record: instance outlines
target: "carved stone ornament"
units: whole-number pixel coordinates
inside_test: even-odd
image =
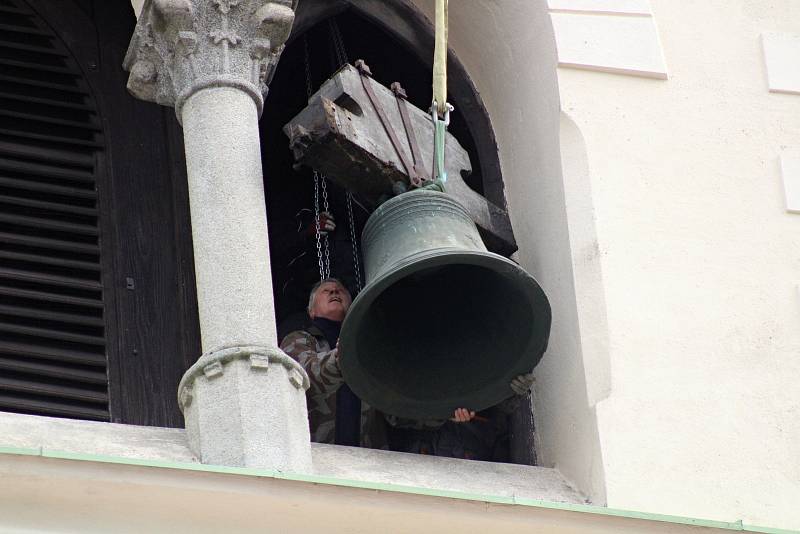
[[[223,375],[226,367],[232,362],[240,360],[247,360],[251,371],[255,373],[267,371],[272,364],[284,369],[288,380],[292,386],[305,392],[311,385],[307,374],[300,364],[279,349],[275,348],[255,346],[247,347],[233,347],[219,350],[202,355],[199,359],[184,375],[179,385],[179,405],[182,411],[191,403],[196,380],[201,377],[212,380]]]
[[[146,0],[122,66],[130,73],[127,88],[136,98],[174,107],[180,121],[183,102],[198,90],[210,87],[235,87],[253,96],[260,117],[269,84],[292,27],[297,0]]]

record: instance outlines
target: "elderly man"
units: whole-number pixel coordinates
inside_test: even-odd
[[[331,278],[319,282],[311,289],[307,311],[312,323],[307,329],[292,332],[286,336],[281,344],[282,349],[304,367],[310,379],[311,386],[307,392],[309,419],[312,440],[316,442],[360,445],[361,408],[360,401],[344,383],[339,365],[337,344],[342,323],[351,303],[350,293],[339,280]]]

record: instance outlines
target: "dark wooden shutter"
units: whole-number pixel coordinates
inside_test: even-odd
[[[0,0],[0,410],[100,420],[109,420],[107,367],[97,190],[103,144],[101,124],[85,78],[67,49],[49,27],[22,0]]]

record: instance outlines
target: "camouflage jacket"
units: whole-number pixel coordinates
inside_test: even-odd
[[[303,366],[310,379],[310,386],[306,393],[311,439],[315,442],[333,444],[335,436],[336,402],[336,392],[343,383],[343,378],[336,356],[336,349],[332,349],[322,332],[313,325],[304,330],[293,331],[284,338],[281,344],[281,349]],[[386,448],[386,440],[385,423],[379,413],[362,401],[361,434],[361,446],[372,448]]]

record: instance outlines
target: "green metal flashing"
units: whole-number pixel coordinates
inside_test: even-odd
[[[798,531],[748,525],[741,521],[729,522],[700,519],[586,505],[554,502],[503,496],[485,495],[454,491],[344,479],[311,475],[306,475],[259,469],[208,465],[197,463],[137,459],[120,457],[47,450],[40,448],[21,448],[0,446],[0,455],[40,456],[45,458],[115,464],[225,474],[250,476],[316,484],[454,499],[549,509],[609,516],[631,519],[662,522],[735,531],[769,534],[798,534]]]

